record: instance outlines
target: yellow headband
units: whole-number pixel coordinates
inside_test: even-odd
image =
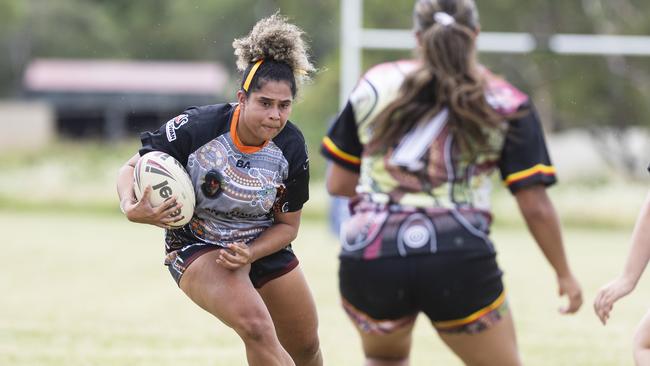
[[[253,66],[249,72],[243,85],[243,91],[248,92],[250,85],[255,74],[258,69],[262,63],[263,63],[264,59],[259,59]]]

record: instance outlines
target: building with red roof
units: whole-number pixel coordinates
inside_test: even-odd
[[[218,103],[226,100],[225,93],[230,77],[223,65],[211,62],[151,61],[108,60],[35,59],[27,67],[22,81],[27,98],[42,100],[52,105],[56,113],[57,129],[65,135],[101,137],[112,139],[134,135],[140,131],[157,127],[189,106]]]

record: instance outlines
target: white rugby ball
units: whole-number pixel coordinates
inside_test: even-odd
[[[166,200],[175,196],[178,202],[182,203],[182,207],[172,214],[172,216],[183,216],[182,220],[169,224],[175,228],[181,227],[190,221],[193,215],[195,204],[195,195],[193,185],[188,174],[179,161],[164,152],[154,151],[141,156],[135,167],[134,174],[134,189],[136,197],[139,201],[142,197],[145,188],[149,185],[153,188],[150,197],[150,203],[154,208],[160,205]]]

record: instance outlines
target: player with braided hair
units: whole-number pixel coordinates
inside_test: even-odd
[[[367,365],[408,365],[412,333],[417,314],[425,313],[444,342],[468,365],[520,365],[514,329],[495,249],[489,237],[491,214],[489,205],[490,175],[498,169],[505,183],[514,195],[533,236],[557,275],[559,292],[568,296],[569,302],[562,312],[573,313],[582,305],[581,289],[570,269],[564,251],[559,223],[545,188],[556,181],[553,167],[548,156],[540,123],[529,97],[479,64],[476,55],[476,40],[479,30],[478,14],[473,0],[417,0],[412,14],[419,58],[381,64],[370,69],[358,84],[322,144],[322,152],[332,162],[327,177],[328,190],[335,195],[352,197],[351,217],[341,231],[342,250],[340,255],[339,284],[345,310],[360,334]]]
[[[277,13],[258,22],[247,36],[233,42],[238,66],[243,74],[237,102],[189,108],[156,131],[141,133],[142,147],[120,170],[117,183],[121,207],[130,221],[166,227],[166,264],[178,285],[192,301],[235,330],[245,345],[249,365],[322,365],[317,332],[318,324],[314,301],[290,244],[297,237],[302,207],[308,198],[309,164],[304,138],[297,126],[288,121],[298,86],[314,69],[309,60],[302,30]],[[169,215],[178,208],[175,199],[154,209],[147,201],[152,187],[146,187],[142,201],[136,202],[133,191],[133,169],[140,156],[151,151],[164,151],[184,165],[193,183],[196,197],[196,207],[190,223],[176,230],[168,225],[178,219]]]

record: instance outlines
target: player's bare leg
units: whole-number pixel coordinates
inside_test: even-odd
[[[521,363],[517,347],[515,332],[511,313],[508,311],[498,322],[487,329],[475,334],[453,334],[441,332],[438,334],[441,338],[461,359],[467,366],[520,366]]]
[[[637,329],[634,337],[633,348],[634,359],[637,366],[650,366],[650,312],[648,312],[641,321]]]
[[[323,362],[317,332],[318,322],[315,304],[301,268],[298,266],[290,272],[265,284],[259,292],[271,315],[280,341],[283,346],[290,354],[297,366],[321,366]]]
[[[234,271],[225,268],[215,263],[220,251],[214,250],[203,255],[194,261],[186,270],[180,282],[181,289],[198,305],[218,318],[227,325],[234,329],[244,342],[249,366],[282,366],[295,365],[288,353],[282,347],[277,337],[270,314],[260,296],[252,285],[248,276],[250,265],[246,266]]]
[[[412,340],[412,332],[415,322],[415,320],[387,334],[369,333],[362,329],[356,324],[355,325],[360,336],[365,357],[365,366],[409,366],[409,358]]]

